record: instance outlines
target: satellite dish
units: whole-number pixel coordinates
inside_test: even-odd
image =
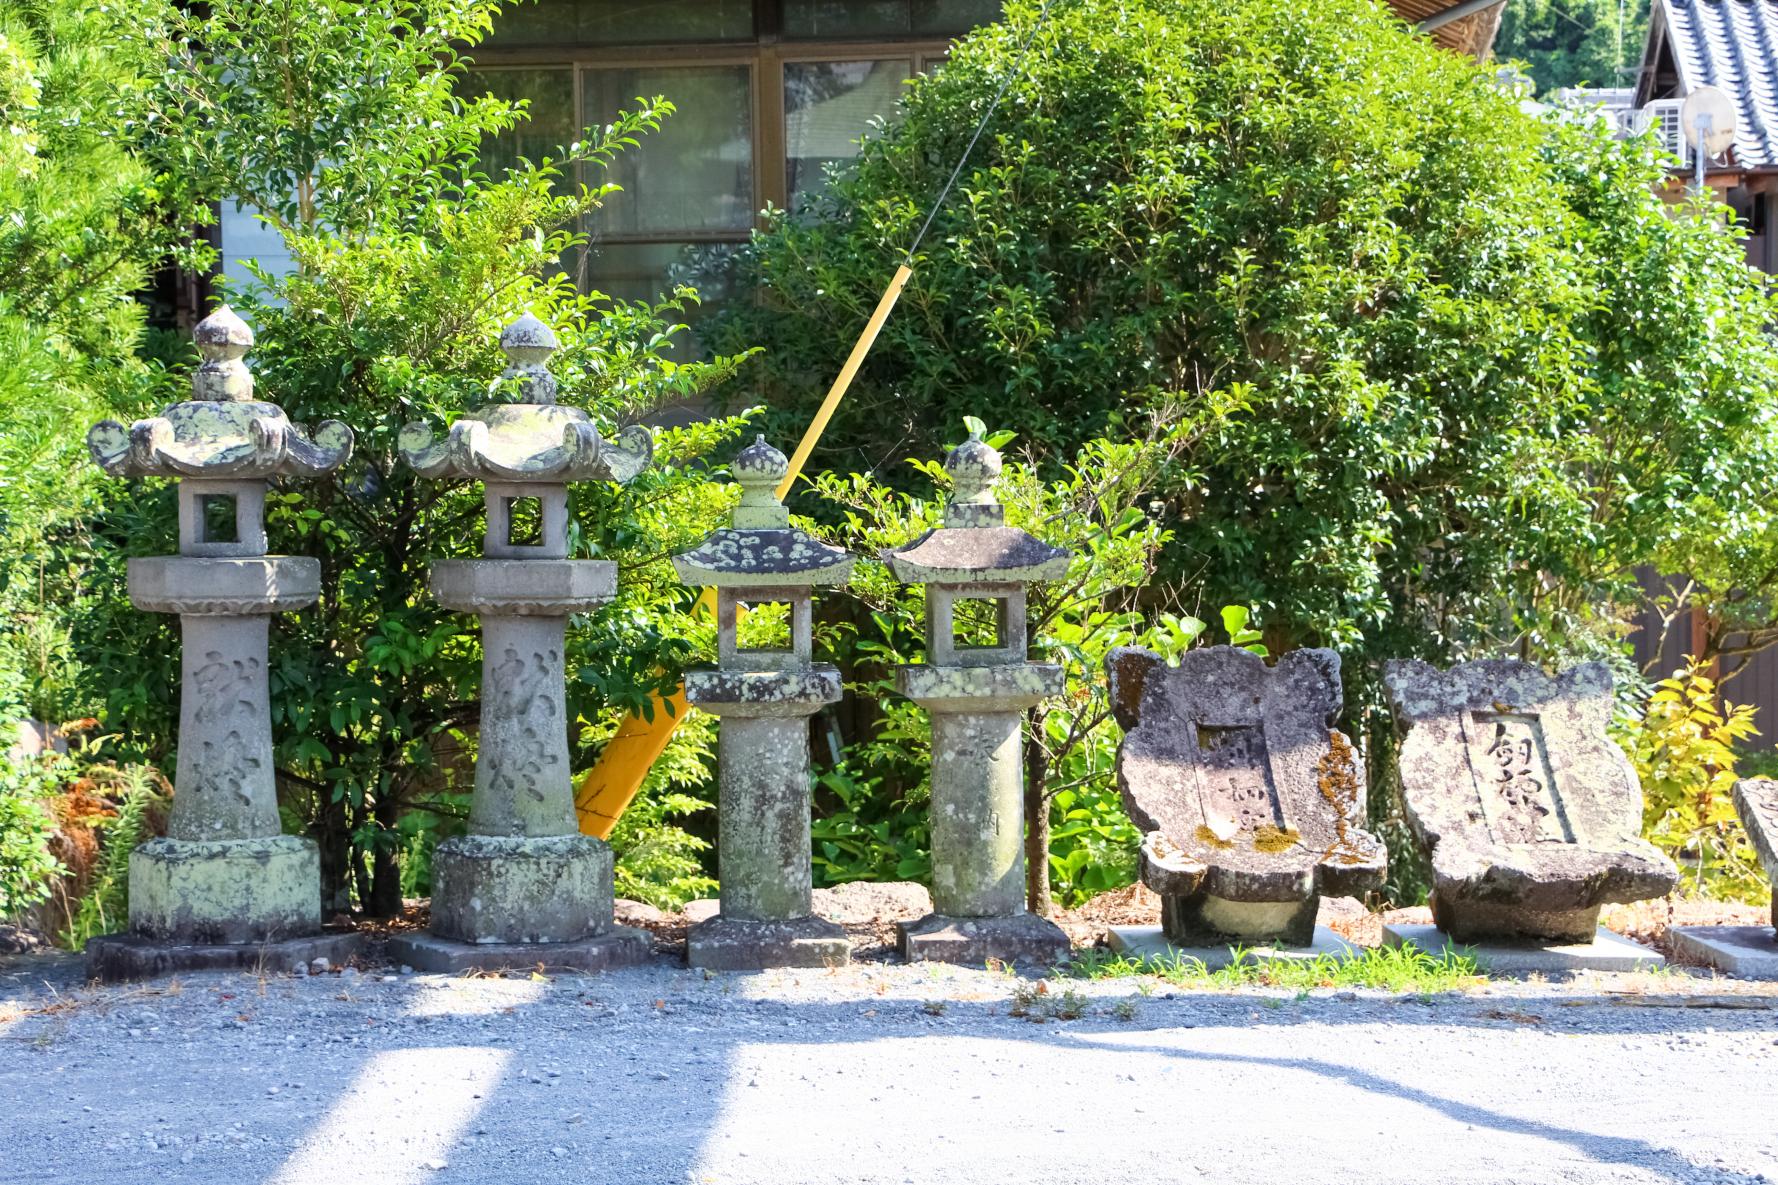
[[[1702,148],[1704,157],[1718,157],[1732,145],[1736,126],[1736,107],[1730,96],[1718,88],[1706,85],[1694,89],[1685,99],[1680,112],[1681,127],[1686,142],[1695,148]]]

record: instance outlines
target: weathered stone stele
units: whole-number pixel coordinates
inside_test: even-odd
[[[1732,797],[1743,827],[1768,878],[1774,883],[1771,924],[1746,926],[1725,925],[1669,926],[1666,936],[1672,953],[1685,961],[1711,966],[1718,971],[1741,978],[1778,981],[1778,937],[1773,928],[1778,925],[1778,781],[1766,778],[1747,778],[1734,782]]]
[[[1383,844],[1365,829],[1365,781],[1354,747],[1333,725],[1342,705],[1339,657],[1332,650],[1304,649],[1285,654],[1273,668],[1243,648],[1219,646],[1189,651],[1171,668],[1158,656],[1135,647],[1114,650],[1106,663],[1114,712],[1126,731],[1117,762],[1119,787],[1132,820],[1144,833],[1140,857],[1140,877],[1163,899],[1163,931],[1169,940],[1185,946],[1228,940],[1307,946],[1313,939],[1320,896],[1359,896],[1382,884],[1387,865]]]
[[[590,970],[642,960],[652,947],[645,933],[613,924],[613,855],[603,840],[579,834],[569,767],[564,658],[567,617],[596,608],[616,594],[615,564],[568,559],[567,482],[586,479],[626,482],[647,466],[653,441],[646,428],[627,429],[614,444],[602,438],[583,410],[556,405],[556,384],[545,363],[558,344],[551,329],[528,312],[504,330],[500,344],[511,363],[503,376],[517,389],[517,402],[492,404],[454,423],[442,442],[424,424],[408,425],[399,438],[405,461],[425,477],[483,481],[486,522],[482,560],[440,560],[433,565],[431,588],[441,605],[480,616],[483,648],[482,692],[474,791],[467,835],[443,841],[435,852],[431,933],[392,940],[391,956],[419,968],[450,971],[544,964]]]
[[[1593,942],[1600,905],[1663,896],[1677,884],[1677,871],[1667,858],[1639,836],[1642,799],[1634,768],[1605,732],[1612,708],[1612,676],[1602,664],[1583,664],[1555,677],[1517,660],[1482,660],[1440,671],[1420,661],[1388,663],[1384,677],[1402,736],[1398,762],[1407,821],[1432,862],[1434,920],[1457,943],[1515,939],[1578,943]]]
[[[846,583],[854,558],[793,527],[774,490],[789,473],[787,458],[760,438],[738,455],[731,471],[743,491],[729,527],[714,532],[697,548],[672,560],[683,582],[717,589],[718,665],[687,670],[683,684],[688,702],[721,718],[719,832],[720,913],[692,927],[686,941],[690,965],[729,971],[784,966],[834,966],[848,961],[851,947],[841,927],[813,915],[811,900],[811,799],[808,716],[842,696],[838,670],[812,661],[811,587]],[[746,604],[784,604],[789,620],[788,647],[770,649],[742,648],[739,633],[741,607]]]
[[[1733,800],[1746,832],[1766,874],[1773,884],[1772,917],[1774,927],[1778,930],[1778,781],[1767,778],[1738,779],[1733,788]]]
[[[1030,581],[1057,579],[1067,572],[1071,556],[1006,523],[993,487],[1003,467],[999,454],[974,433],[944,463],[954,485],[942,526],[882,556],[899,581],[925,584],[927,663],[897,669],[898,690],[929,711],[932,726],[931,823],[933,915],[899,926],[901,951],[907,959],[975,963],[988,959],[1054,962],[1067,956],[1070,943],[1058,926],[1025,910],[1023,719],[1025,710],[1064,690],[1061,667],[1027,662],[1026,587]],[[991,602],[995,626],[992,644],[959,644],[955,628],[958,603]]]
[[[166,836],[140,845],[130,856],[130,934],[96,939],[87,947],[93,975],[108,978],[256,962],[282,969],[316,955],[343,956],[355,940],[352,936],[321,936],[319,854],[312,839],[283,835],[277,809],[267,675],[269,616],[306,607],[319,595],[319,563],[311,558],[267,555],[262,506],[269,480],[321,477],[339,468],[350,456],[353,433],[337,421],[322,422],[311,439],[274,404],[254,399],[253,378],[243,359],[255,341],[249,327],[224,305],[197,325],[194,336],[203,360],[193,377],[193,398],[128,427],[106,420],[88,431],[88,446],[97,464],[114,477],[177,477],[180,556],[131,559],[128,582],[133,603],[143,610],[181,616],[182,694],[174,799]]]

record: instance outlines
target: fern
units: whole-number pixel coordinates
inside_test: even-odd
[[[698,794],[709,794],[709,772],[716,726],[714,718],[694,711],[686,715],[663,753],[650,770],[634,802],[626,810],[609,839],[616,855],[615,895],[674,910],[691,900],[712,895],[718,883],[706,873],[701,859],[711,843],[677,826],[672,820],[713,809],[712,803]]]
[[[101,832],[101,855],[88,889],[79,901],[67,930],[61,935],[62,945],[78,951],[89,938],[121,929],[127,920],[129,859],[132,852],[148,835],[153,812],[165,802],[160,774],[145,765],[94,769],[89,776],[115,782],[111,796],[117,804],[116,813],[97,824]]]

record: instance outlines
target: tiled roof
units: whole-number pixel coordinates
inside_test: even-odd
[[[1650,71],[1661,65],[1662,40],[1679,79],[1677,98],[1704,84],[1716,87],[1733,97],[1738,109],[1735,142],[1735,161],[1744,168],[1778,165],[1778,0],[1657,0],[1644,67]]]

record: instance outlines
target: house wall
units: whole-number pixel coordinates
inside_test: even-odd
[[[1651,681],[1668,677],[1685,668],[1687,657],[1703,647],[1693,614],[1684,614],[1665,630],[1655,600],[1662,595],[1671,595],[1669,587],[1650,570],[1644,570],[1639,576],[1648,604],[1632,618],[1629,639],[1637,666]],[[1762,739],[1757,744],[1768,747],[1778,742],[1778,647],[1741,659],[1723,659],[1714,674],[1724,699],[1735,704],[1750,704],[1756,708],[1755,721]],[[1743,640],[1732,635],[1728,643],[1732,647]]]
[[[218,225],[221,248],[220,270],[228,288],[235,289],[250,282],[252,277],[246,266],[249,261],[255,261],[263,270],[279,275],[287,273],[292,267],[291,259],[279,236],[258,219],[256,209],[250,206],[237,210],[232,202],[224,202],[219,214]]]

